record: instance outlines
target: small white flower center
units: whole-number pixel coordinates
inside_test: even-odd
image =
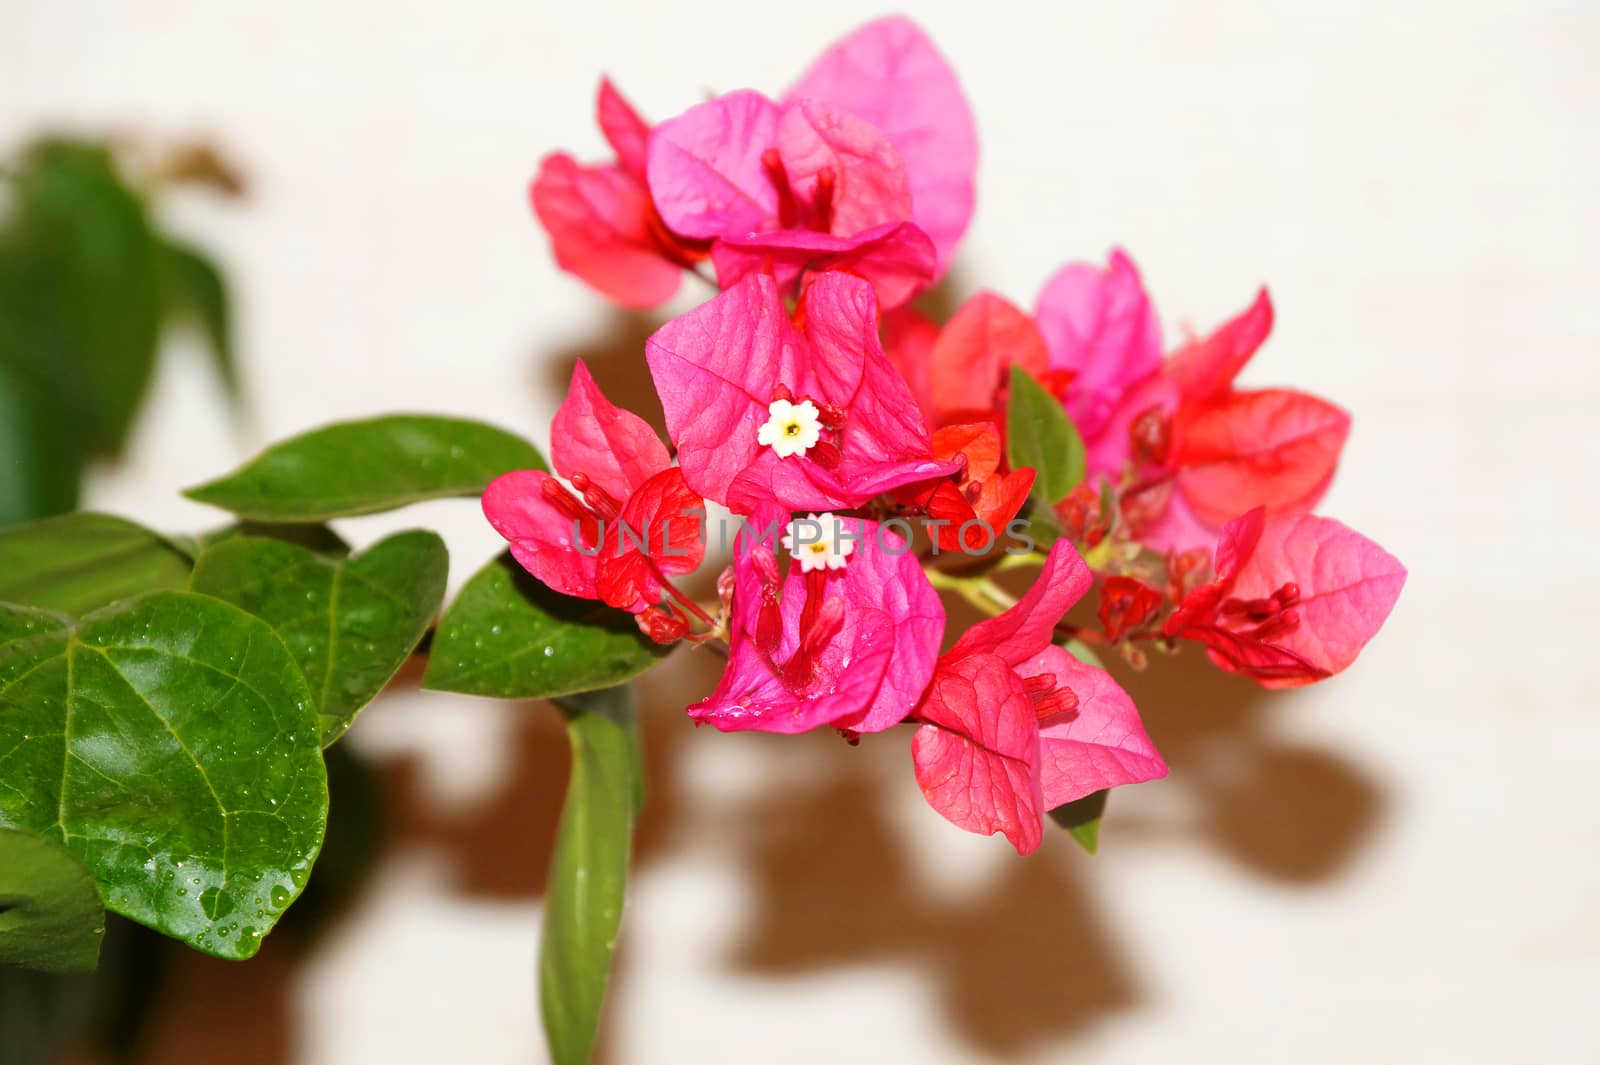
[[[776,400],[768,405],[769,419],[758,430],[758,443],[771,447],[782,459],[803,454],[819,442],[821,431],[821,423],[818,409],[810,399],[797,403],[786,400]]]
[[[781,544],[788,551],[804,573],[819,569],[837,570],[844,567],[855,546],[856,533],[846,526],[843,519],[829,512],[818,515],[814,513],[791,521]]]

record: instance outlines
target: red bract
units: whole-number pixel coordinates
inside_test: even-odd
[[[1163,627],[1168,635],[1203,642],[1215,664],[1228,671],[1250,675],[1267,687],[1294,687],[1330,676],[1348,667],[1386,619],[1404,584],[1406,569],[1379,546],[1335,520],[1320,517],[1271,515],[1258,507],[1226,525],[1216,547],[1213,581],[1191,591]]]
[[[1054,545],[1033,588],[1011,609],[970,629],[938,663],[929,691],[915,717],[924,723],[913,738],[913,759],[918,782],[931,805],[956,825],[981,834],[1002,833],[1024,855],[1041,843],[1043,812],[1102,789],[1164,777],[1167,767],[1146,734],[1130,699],[1104,671],[1081,662],[1053,642],[1055,628],[1064,614],[1093,584],[1088,568],[1064,540]]]
[[[1001,435],[992,421],[942,427],[931,436],[933,457],[958,463],[958,472],[932,483],[907,486],[897,492],[896,499],[927,518],[940,551],[981,554],[993,548],[1026,501],[1037,472],[1029,468],[1001,472]]]
[[[551,461],[557,472],[570,482],[575,493],[541,470],[508,472],[491,483],[482,500],[489,523],[509,541],[511,553],[529,572],[560,593],[593,599],[638,614],[662,603],[664,595],[676,597],[668,578],[695,570],[703,557],[703,500],[687,486],[680,471],[672,466],[665,447],[640,417],[610,404],[580,360],[574,370],[570,390],[552,422]],[[666,619],[652,619],[652,635],[676,633],[676,609],[668,606]]]
[[[1236,391],[1232,381],[1270,332],[1273,310],[1265,289],[1250,309],[1207,338],[1190,343],[1169,356],[1158,371],[1126,391],[1097,434],[1086,434],[1091,470],[1114,478],[1130,470],[1135,482],[1123,493],[1124,511],[1137,539],[1158,550],[1180,550],[1213,542],[1216,530],[1232,517],[1258,505],[1285,515],[1309,511],[1328,488],[1350,426],[1346,412],[1315,396],[1284,389]]]
[[[547,155],[530,189],[531,206],[549,234],[558,264],[622,306],[644,308],[664,302],[678,290],[682,270],[707,257],[706,244],[684,239],[668,231],[651,202],[643,168],[648,127],[606,79],[601,82],[597,102],[597,121],[616,154],[615,163],[581,165],[565,152]]]
[[[1034,320],[1001,296],[985,290],[965,301],[942,329],[911,308],[900,308],[885,316],[885,345],[892,363],[908,381],[920,407],[933,425],[942,426],[988,420],[1003,428],[1010,367],[1016,365],[1053,388],[1064,388],[1072,377],[1070,372],[1053,373],[1049,366],[1049,352]]]
[[[762,507],[737,539],[731,606],[729,661],[715,694],[688,709],[691,716],[726,730],[757,730],[794,733],[824,725],[859,733],[880,731],[902,721],[920,699],[931,675],[944,629],[944,609],[908,544],[892,531],[868,521],[813,514],[820,540],[789,526],[786,546],[782,537],[789,515],[775,507]],[[799,558],[812,548],[823,548],[830,564],[807,569]],[[778,552],[795,557],[781,578]]]
[[[955,472],[957,464],[933,459],[927,430],[906,385],[890,365],[879,342],[875,300],[870,286],[860,279],[832,273],[819,276],[806,292],[800,327],[791,320],[774,280],[754,274],[713,300],[667,324],[647,341],[646,354],[686,480],[696,491],[746,515],[765,502],[776,502],[788,511],[854,508],[890,488]]]
[[[930,353],[931,403],[938,425],[989,418],[1002,426],[1010,367],[1019,366],[1037,379],[1047,374],[1049,353],[1034,321],[1008,301],[992,292],[980,292],[965,302],[942,329]]]

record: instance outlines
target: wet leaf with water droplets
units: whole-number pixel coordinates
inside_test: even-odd
[[[643,637],[631,616],[594,601],[573,598],[556,593],[525,572],[509,555],[501,555],[471,577],[441,620],[431,650],[424,688],[503,698],[545,698],[602,688],[628,680],[655,664],[670,649]]]
[[[76,623],[57,614],[0,606],[0,757],[5,763],[5,788],[0,788],[0,826],[15,827],[64,844],[93,874],[108,908],[223,958],[248,958],[259,948],[259,937],[223,934],[231,916],[258,896],[280,887],[292,902],[321,846],[327,812],[326,778],[307,685],[291,654],[268,625],[234,606],[198,594],[159,592],[89,614]],[[275,923],[280,907],[256,929],[264,934]]]
[[[190,589],[231,602],[272,625],[301,666],[317,704],[324,747],[342,736],[358,712],[380,692],[414,650],[441,603],[447,579],[448,557],[443,541],[432,532],[410,531],[388,537],[355,558],[329,558],[294,544],[249,536],[235,536],[208,548],[198,559]]]

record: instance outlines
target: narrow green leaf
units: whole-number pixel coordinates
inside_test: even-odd
[[[177,546],[156,533],[111,515],[86,512],[58,516],[0,530],[0,601],[81,614],[148,591],[182,589],[189,580],[190,561]]]
[[[327,557],[292,543],[243,535],[231,537],[204,550],[191,579],[191,590],[231,602],[272,625],[301,666],[317,704],[324,747],[341,737],[358,712],[381,691],[416,647],[441,604],[447,579],[448,555],[442,540],[432,532],[412,531],[392,535],[355,558]]]
[[[50,972],[87,973],[96,969],[105,925],[104,910],[91,871],[61,844],[20,830],[0,828],[0,963]]]
[[[1012,468],[1031,467],[1037,472],[1032,495],[1048,505],[1054,505],[1066,497],[1086,477],[1086,453],[1082,439],[1059,400],[1048,392],[1021,367],[1011,366],[1007,426],[1008,459]]]
[[[1100,826],[1109,790],[1103,789],[1049,811],[1049,817],[1064,829],[1091,855],[1097,854]]]
[[[231,307],[225,280],[220,270],[208,256],[192,246],[170,241],[162,246],[167,268],[169,315],[192,318],[202,331],[215,369],[229,397],[236,400],[240,394],[240,384],[232,337]]]
[[[527,573],[506,553],[481,568],[465,585],[437,627],[423,684],[424,688],[501,698],[546,698],[609,687],[636,676],[660,660],[670,650],[643,637],[631,616],[594,601],[572,598],[554,592]]]
[[[546,469],[543,458],[531,444],[497,428],[475,421],[420,415],[397,415],[331,425],[276,444],[230,475],[186,491],[188,497],[261,522],[320,522],[333,518],[386,511],[429,499],[479,495],[496,476],[516,469]]]
[[[190,593],[159,592],[91,613],[76,623],[43,611],[0,606],[0,760],[5,766],[5,787],[0,789],[0,826],[19,828],[62,843],[92,870],[107,908],[222,958],[248,958],[302,888],[321,844],[327,815],[326,778],[311,695],[292,656],[267,624],[224,602]]]
[[[547,887],[540,959],[540,1000],[544,1025],[554,1065],[587,1065],[596,1037],[622,914],[637,797],[641,789],[632,687],[624,686],[562,700],[572,752],[572,766]]]

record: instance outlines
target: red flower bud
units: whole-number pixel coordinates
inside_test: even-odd
[[[1172,425],[1171,418],[1160,405],[1155,405],[1139,413],[1129,425],[1129,440],[1133,458],[1137,464],[1164,464],[1170,454],[1172,442]]]
[[[1163,601],[1160,592],[1143,582],[1128,576],[1111,576],[1104,581],[1098,612],[1099,619],[1106,636],[1114,641],[1145,626],[1157,613]]]
[[[636,615],[636,621],[641,631],[657,644],[671,644],[688,634],[690,627],[688,620],[679,613],[670,613],[658,606],[652,606]]]

